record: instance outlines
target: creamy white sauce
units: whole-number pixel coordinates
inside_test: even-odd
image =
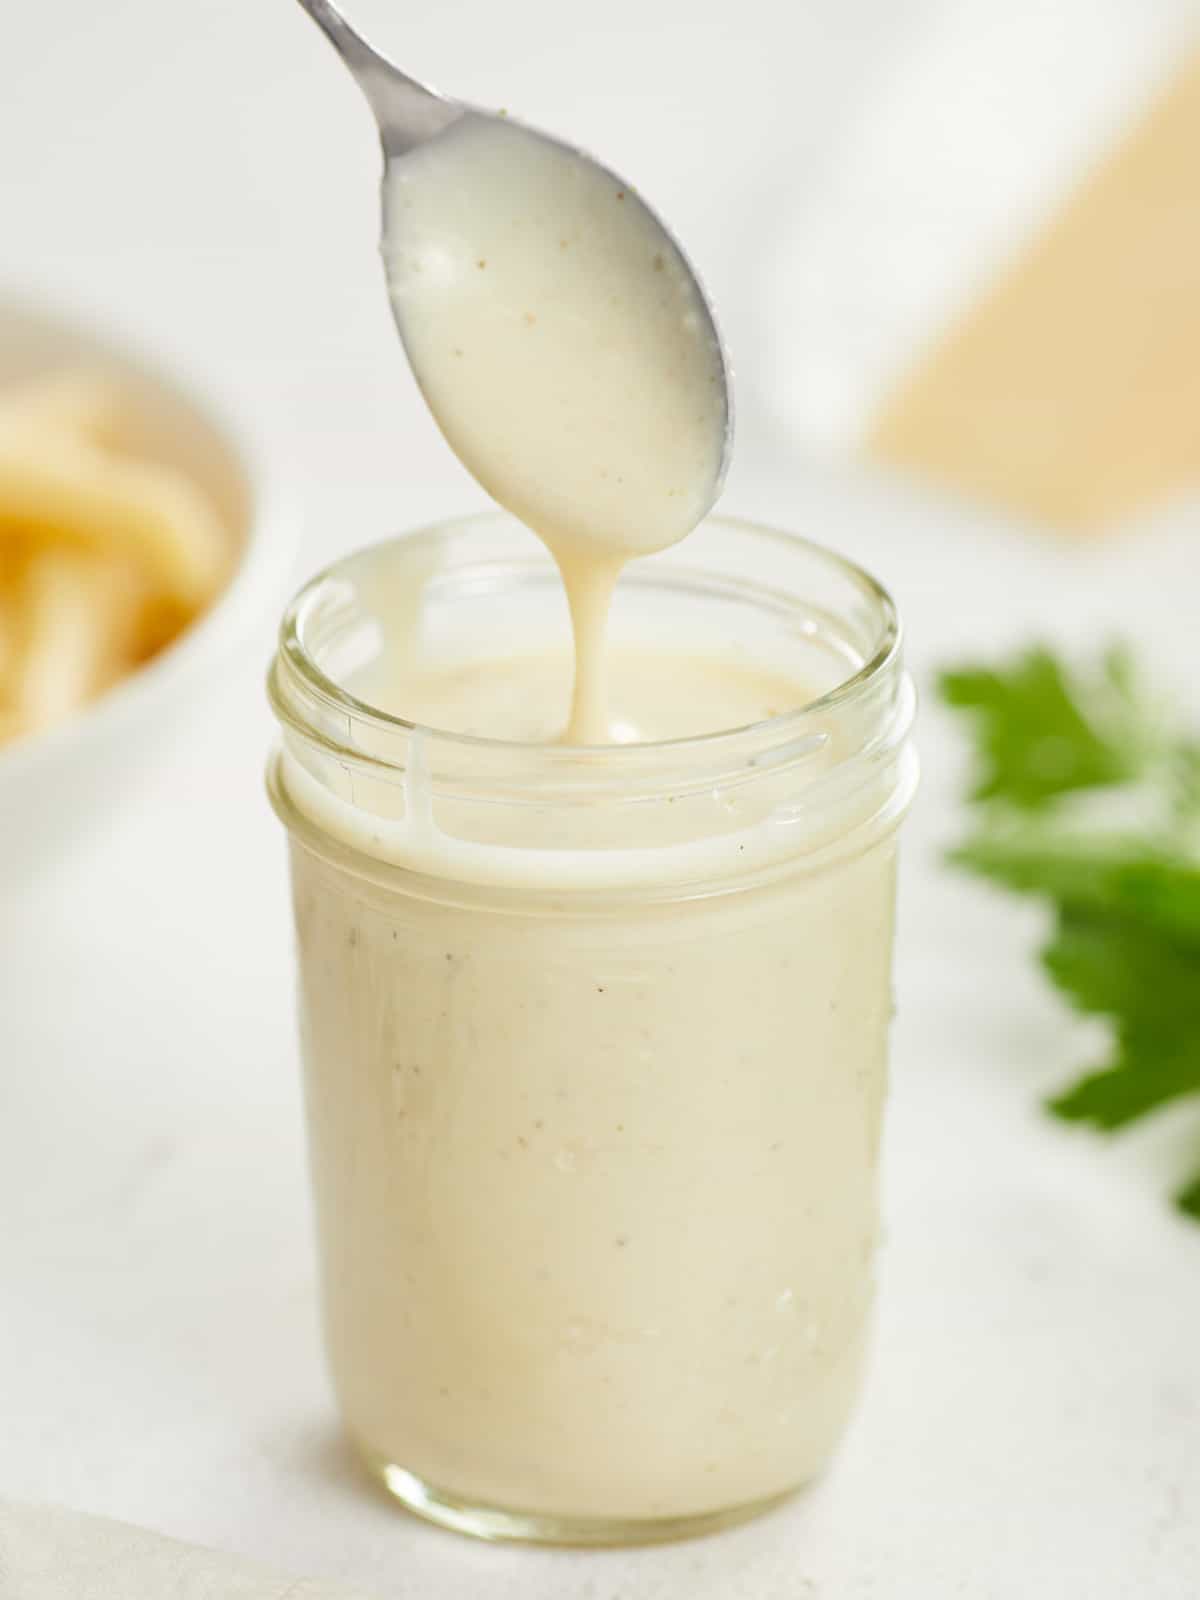
[[[661,799],[633,824],[614,803],[595,849],[570,842],[568,818],[536,804],[458,807],[430,785],[420,734],[403,789],[358,777],[340,799],[291,762],[287,793],[323,831],[357,850],[351,869],[302,845],[292,852],[312,1161],[322,1242],[326,1339],[340,1402],[351,1432],[382,1473],[393,1467],[462,1500],[568,1518],[630,1520],[699,1516],[776,1495],[816,1475],[831,1451],[856,1391],[872,1296],[878,1139],[885,1083],[894,851],[889,827],[870,823],[878,800],[862,794],[855,842],[822,870],[796,856],[822,817],[796,815],[793,784],[757,774],[752,785]],[[614,706],[660,737],[693,730],[703,714],[749,721],[806,698],[797,681],[729,656],[616,645],[613,651]],[[561,713],[561,655],[530,654],[487,667],[441,665],[406,677],[406,704],[441,727],[536,735]],[[840,812],[822,824],[845,840],[855,819]],[[704,879],[735,893],[695,894]]]
[[[696,1517],[778,1495],[820,1471],[854,1396],[872,1296],[878,1138],[885,1081],[897,778],[867,762],[846,794],[799,805],[787,762],[803,759],[845,786],[843,730],[829,717],[766,768],[708,775],[652,802],[616,793],[593,828],[590,809],[506,794],[461,795],[431,779],[428,733],[410,736],[399,772],[372,767],[369,731],[349,729],[360,765],[288,737],[280,807],[299,838],[292,856],[311,1149],[322,1250],[326,1339],[347,1426],[391,1485],[429,1484],[458,1501],[594,1522]],[[677,254],[632,192],[522,129],[467,119],[394,165],[388,181],[388,270],[398,321],[421,386],[448,440],[485,489],[545,541],[564,579],[574,627],[575,667],[568,709],[569,656],[554,638],[520,637],[484,658],[488,640],[422,660],[422,570],[394,605],[370,606],[381,647],[353,691],[424,726],[517,741],[670,739],[748,724],[802,704],[818,685],[657,619],[650,640],[614,640],[611,685],[604,680],[605,628],[611,590],[625,562],[681,540],[709,508],[720,479],[726,424],[720,354],[704,307]],[[589,770],[615,755],[574,756]]]
[[[509,888],[475,896],[461,883],[407,894],[298,846],[292,853],[311,1154],[321,1240],[326,1342],[339,1401],[351,1433],[379,1468],[394,1465],[462,1501],[586,1519],[690,1517],[780,1494],[818,1474],[842,1429],[856,1389],[873,1289],[878,1138],[884,1096],[894,848],[886,838],[844,865],[736,894],[650,904],[627,892],[601,916],[551,908]],[[524,854],[540,857],[538,821],[529,818]]]
[[[576,642],[574,690],[565,737],[571,743],[607,743],[612,737],[604,678],[604,630],[612,588],[627,561],[668,547],[686,535],[713,504],[723,466],[727,420],[721,353],[706,307],[680,254],[647,207],[618,180],[567,148],[512,124],[468,116],[389,166],[386,188],[385,260],[396,319],[421,388],[450,445],[485,490],[544,540],[559,566],[570,603]]]

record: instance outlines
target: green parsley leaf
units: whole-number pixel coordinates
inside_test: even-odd
[[[1200,860],[1169,852],[1155,841],[1127,835],[1084,835],[1063,830],[992,825],[950,852],[949,860],[1013,890],[1040,895],[1060,904],[1091,908],[1137,919],[1147,927],[1200,943]]]
[[[1103,1129],[1117,1129],[1175,1098],[1200,1092],[1200,945],[1185,945],[1138,920],[1069,906],[1060,911],[1057,932],[1041,958],[1051,978],[1079,1010],[1112,1019],[1115,1050],[1110,1062],[1053,1099],[1049,1107],[1062,1118],[1087,1122]]]
[[[1175,1202],[1179,1209],[1186,1214],[1200,1221],[1200,1172],[1193,1179],[1175,1194]]]
[[[1047,1102],[1055,1116],[1113,1131],[1200,1090],[1200,740],[1162,728],[1156,708],[1142,701],[1127,654],[1111,650],[1097,673],[1073,677],[1046,649],[1033,649],[1004,670],[970,669],[945,674],[940,683],[947,702],[970,715],[978,743],[980,776],[973,794],[979,826],[950,856],[951,861],[1016,892],[1041,896],[1055,909],[1055,932],[1041,955],[1047,974],[1075,1009],[1110,1022],[1111,1057]],[[1139,829],[1100,829],[1074,798],[1087,788],[1137,791],[1149,820]],[[1174,1197],[1180,1210],[1200,1221],[1199,1172]]]
[[[978,753],[977,777],[970,797],[976,801],[1002,800],[1023,809],[1036,810],[1068,792],[1128,782],[1142,771],[1149,754],[1145,718],[1138,715],[1136,683],[1128,653],[1116,646],[1105,655],[1099,672],[1075,683],[1057,658],[1044,648],[1035,646],[1002,670],[967,666],[942,672],[938,688],[946,703],[972,717]]]

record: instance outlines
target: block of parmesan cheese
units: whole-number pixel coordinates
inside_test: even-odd
[[[887,395],[867,439],[872,456],[1023,516],[1066,530],[1091,530],[1111,525],[1200,480],[1200,54],[1186,60],[1142,119],[1089,175],[1050,224]]]

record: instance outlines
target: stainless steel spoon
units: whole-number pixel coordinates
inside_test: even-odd
[[[375,116],[383,148],[385,168],[418,145],[431,140],[464,116],[496,121],[500,116],[445,96],[410,77],[377,53],[350,25],[329,0],[299,0],[307,12],[323,30],[363,92]],[[733,410],[730,365],[710,301],[688,257],[656,213],[650,212],[666,246],[675,253],[692,280],[719,355],[725,425],[721,469],[713,488],[712,500],[717,499],[730,461],[733,427]],[[577,160],[608,174],[618,184],[636,193],[633,186],[577,148],[534,129],[525,129],[535,136],[571,153]]]

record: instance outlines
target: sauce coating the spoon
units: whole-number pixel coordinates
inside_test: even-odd
[[[512,123],[467,114],[443,133],[390,163],[385,181],[385,260],[395,316],[421,389],[447,440],[481,487],[545,541],[562,573],[576,639],[575,683],[565,740],[588,745],[612,741],[604,678],[604,630],[613,586],[627,561],[669,547],[693,529],[716,497],[724,464],[728,419],[722,354],[710,315],[691,270],[652,212],[619,179],[567,147]]]

